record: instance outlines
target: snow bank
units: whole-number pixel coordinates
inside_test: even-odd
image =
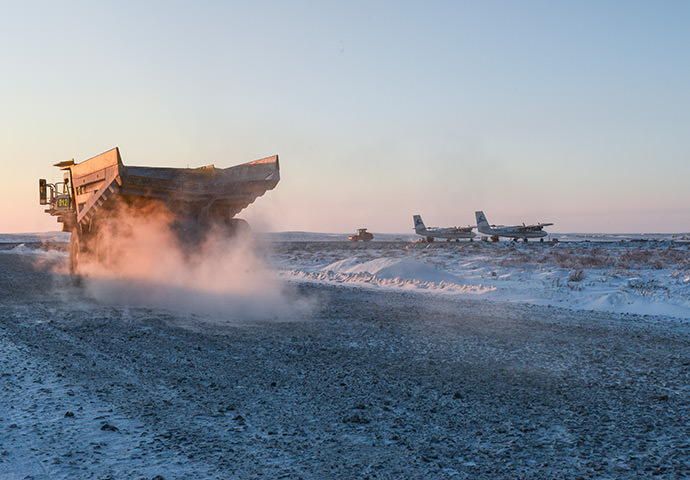
[[[430,264],[412,259],[398,258],[378,258],[367,261],[361,261],[358,257],[353,257],[334,262],[324,267],[319,267],[311,271],[307,269],[301,270],[281,271],[284,276],[309,281],[382,287],[395,289],[420,290],[453,293],[485,293],[493,288],[465,284],[459,276],[444,271]]]
[[[15,254],[33,257],[38,261],[44,260],[49,261],[55,261],[69,258],[69,254],[67,248],[59,249],[42,245],[21,243],[19,244],[0,244],[0,246],[4,246],[6,248],[0,248],[0,254]]]
[[[459,283],[460,279],[456,276],[446,272],[426,263],[410,259],[404,259],[386,258],[384,257],[360,263],[356,258],[351,258],[336,262],[324,268],[324,271],[329,271],[348,274],[367,273],[378,278],[404,280],[415,280],[423,282],[434,283],[446,282],[449,283]]]
[[[300,281],[333,283],[363,287],[414,290],[422,292],[450,295],[467,295],[499,301],[532,303],[578,309],[690,318],[690,257],[687,244],[666,240],[662,241],[597,237],[599,241],[561,242],[553,244],[501,242],[497,244],[478,242],[424,244],[395,241],[364,246],[329,241],[275,242],[275,267],[285,277]]]
[[[62,232],[56,231],[54,232],[26,233],[16,234],[0,234],[0,244],[17,243],[30,243],[53,242],[57,242],[68,243],[70,238],[70,232]]]

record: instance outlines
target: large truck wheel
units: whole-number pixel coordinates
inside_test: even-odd
[[[79,266],[81,254],[82,242],[81,235],[78,228],[74,228],[71,233],[70,244],[70,253],[69,258],[70,274],[72,282],[76,287],[82,284],[82,278],[79,272]]]
[[[230,237],[233,238],[240,236],[249,236],[253,233],[247,221],[237,218],[232,218],[226,221],[227,229]]]
[[[73,283],[76,287],[82,284],[84,276],[83,268],[85,263],[92,260],[91,256],[93,252],[92,249],[94,245],[94,234],[84,231],[77,226],[72,231],[70,239],[70,275]]]

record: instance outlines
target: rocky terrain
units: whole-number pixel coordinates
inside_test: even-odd
[[[0,253],[0,479],[225,479],[280,478],[461,479],[690,478],[690,337],[687,323],[667,318],[575,311],[557,308],[308,283],[293,286],[300,297],[312,299],[317,306],[311,314],[288,318],[247,321],[235,315],[200,315],[96,301],[51,268],[62,256],[37,265],[29,256]]]

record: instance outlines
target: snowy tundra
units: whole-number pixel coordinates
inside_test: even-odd
[[[393,236],[358,246],[325,235],[283,234],[263,238],[257,258],[265,267],[256,291],[194,288],[194,284],[107,278],[74,288],[66,272],[65,236],[1,236],[0,245],[0,479],[222,479],[287,478],[453,479],[690,478],[690,263],[687,244],[670,241],[562,242],[555,244],[468,243],[426,245]],[[278,289],[265,296],[267,283]]]

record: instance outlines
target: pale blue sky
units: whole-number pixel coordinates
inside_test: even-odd
[[[346,232],[363,225],[376,232],[410,232],[413,214],[421,212],[427,224],[443,226],[474,224],[474,210],[483,209],[492,223],[552,221],[556,232],[685,232],[690,230],[690,2],[573,1],[379,2],[34,2],[0,2],[0,107],[1,203],[12,207],[0,216],[0,232],[51,230],[58,226],[36,203],[38,177],[59,178],[51,163],[74,157],[77,162],[119,145],[125,164],[178,166],[231,165],[278,153],[281,157],[282,183],[241,214],[261,229]]]

